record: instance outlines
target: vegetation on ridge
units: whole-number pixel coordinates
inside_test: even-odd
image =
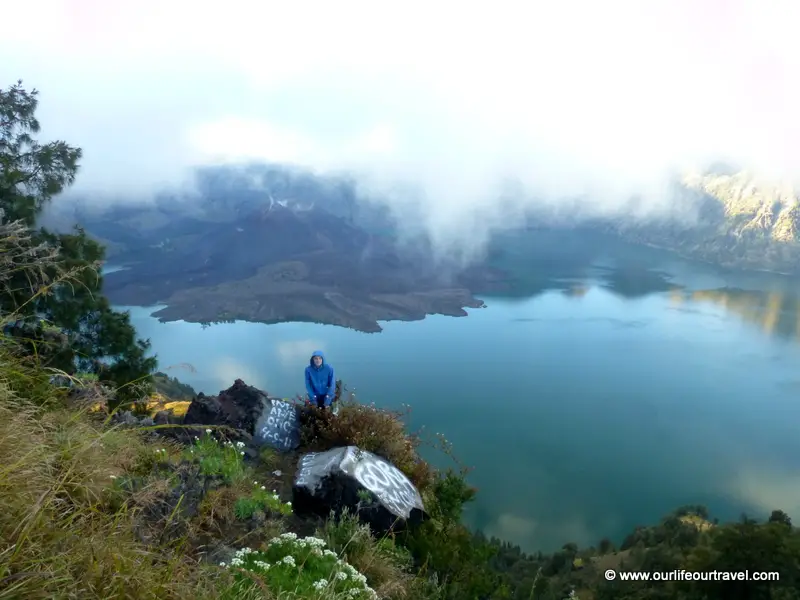
[[[16,317],[4,323],[5,332],[18,338],[42,365],[56,368],[71,374],[79,372],[90,373],[118,388],[120,401],[132,401],[150,388],[150,374],[156,366],[155,358],[147,356],[150,342],[138,340],[128,314],[114,311],[101,291],[102,281],[99,271],[104,255],[104,247],[90,239],[79,227],[71,234],[55,234],[43,229],[32,229],[44,206],[75,180],[82,152],[62,141],[43,144],[34,138],[41,128],[35,114],[38,103],[38,91],[26,91],[20,82],[6,89],[0,89],[0,206],[2,222],[16,225],[15,233],[5,235],[8,245],[25,251],[16,251],[16,256],[47,255],[50,260],[37,263],[37,285],[30,285],[31,270],[19,268],[13,261],[5,274],[4,292],[0,298],[0,312]]]
[[[727,267],[797,273],[800,262],[800,194],[793,186],[763,180],[745,171],[730,174],[712,173],[687,175],[678,188],[669,218],[642,220],[619,219],[610,226],[611,230],[629,240],[663,247],[696,259]]]

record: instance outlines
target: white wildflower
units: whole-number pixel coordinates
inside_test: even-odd
[[[206,428],[208,429],[205,430],[206,434],[211,434],[211,429]]]
[[[348,575],[344,571],[340,571],[336,573],[336,578],[343,581],[347,579]]]
[[[286,555],[282,560],[282,562],[288,565],[293,567],[297,565],[296,564],[294,557],[290,555]]]
[[[322,548],[326,545],[325,541],[320,538],[319,538],[311,536],[305,538],[309,545],[314,547],[318,547]]]
[[[313,584],[313,587],[318,591],[320,591],[327,587],[327,581],[323,579],[320,579]]]

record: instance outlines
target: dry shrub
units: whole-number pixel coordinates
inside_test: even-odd
[[[419,436],[408,434],[403,419],[404,413],[377,408],[372,404],[368,405],[351,402],[342,402],[337,416],[331,416],[329,412],[309,407],[310,416],[304,426],[304,439],[311,447],[322,450],[343,446],[353,445],[382,457],[396,466],[422,491],[426,489],[433,483],[434,474],[428,463],[421,458],[417,452],[420,442]]]
[[[112,493],[115,480],[136,462],[139,454],[147,451],[145,441],[133,430],[103,430],[83,413],[64,409],[45,412],[36,403],[14,398],[3,377],[9,366],[0,362],[0,600],[52,598],[216,598],[223,578],[228,577],[217,569],[202,566],[185,554],[168,548],[144,546],[135,536],[137,513],[126,503],[115,511],[107,512],[106,497]]]
[[[54,266],[58,266],[59,256],[59,248],[50,244],[37,242],[33,238],[33,230],[22,221],[4,222],[5,211],[0,208],[0,294],[11,296],[17,291],[10,283],[17,274],[21,273],[25,275],[28,288],[35,292],[53,283],[52,270]]]
[[[242,481],[235,485],[216,488],[207,492],[199,506],[199,518],[196,525],[204,531],[218,532],[235,521],[234,507],[237,499],[247,494],[252,489]]]

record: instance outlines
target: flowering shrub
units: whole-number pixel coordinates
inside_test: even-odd
[[[288,515],[292,513],[291,502],[282,503],[276,491],[267,492],[265,486],[259,486],[258,481],[253,481],[254,488],[250,495],[237,499],[234,507],[234,511],[237,518],[244,520],[250,518],[257,511],[271,511],[279,513],[283,515]]]
[[[388,536],[377,539],[373,536],[369,526],[361,522],[358,516],[345,508],[339,516],[331,514],[322,526],[317,529],[316,535],[325,541],[329,548],[343,558],[365,576],[370,584],[382,597],[395,598],[408,598],[408,600],[422,600],[430,595],[417,593],[410,596],[401,592],[409,588],[411,578],[410,571],[413,560],[409,552],[401,546],[396,545],[393,537]]]
[[[336,553],[325,548],[325,541],[315,537],[298,538],[295,533],[286,533],[271,540],[264,551],[255,551],[249,548],[241,548],[229,564],[221,563],[221,567],[239,570],[235,574],[236,583],[232,598],[248,597],[260,587],[258,581],[241,571],[248,571],[263,582],[269,590],[277,595],[281,593],[291,593],[293,598],[337,600],[370,600],[379,598],[374,590],[367,585],[365,577],[350,565],[339,559]]]
[[[202,437],[195,436],[194,443],[186,450],[184,457],[198,463],[202,474],[207,475],[220,475],[229,483],[244,475],[244,465],[242,459],[244,455],[244,446],[242,442],[220,444],[216,439],[211,436],[211,430],[207,429]]]
[[[428,488],[434,480],[430,467],[416,452],[420,442],[419,436],[407,434],[403,418],[406,413],[379,409],[373,404],[361,404],[353,402],[342,402],[338,415],[333,418],[312,408],[303,429],[303,441],[314,449],[325,450],[335,447],[353,445],[362,450],[374,453],[388,460],[406,475],[421,492]]]

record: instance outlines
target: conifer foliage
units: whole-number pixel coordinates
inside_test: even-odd
[[[102,292],[102,278],[100,271],[105,249],[78,227],[68,234],[51,232],[36,226],[37,219],[47,204],[75,181],[83,151],[62,141],[40,142],[37,137],[41,127],[36,117],[38,90],[27,91],[20,82],[0,91],[0,205],[3,223],[19,222],[29,228],[28,243],[31,249],[50,248],[57,258],[44,266],[40,285],[33,285],[29,277],[29,269],[21,269],[10,275],[0,296],[0,305],[7,335],[13,335],[40,364],[70,373],[90,373],[119,389],[118,400],[131,402],[146,393],[156,362],[156,358],[148,355],[149,341],[139,340],[127,314],[113,310]]]

